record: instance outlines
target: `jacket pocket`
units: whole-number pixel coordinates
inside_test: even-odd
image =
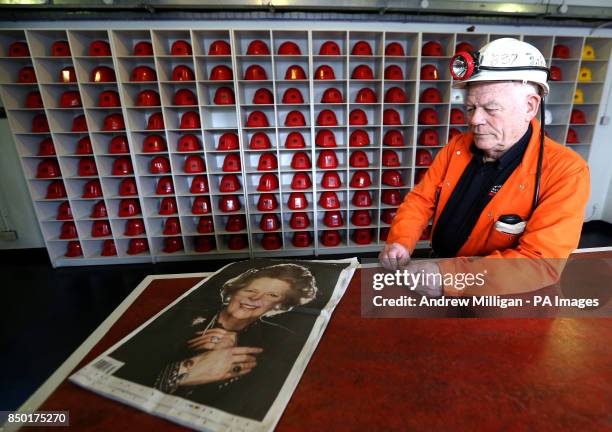
[[[505,233],[500,231],[495,228],[495,223],[491,223],[488,235],[486,248],[489,253],[496,250],[503,250],[513,248],[517,246],[520,238],[522,234],[511,234]]]

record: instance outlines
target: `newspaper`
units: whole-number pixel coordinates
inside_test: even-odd
[[[195,429],[215,431],[268,431],[275,427],[324,331],[336,306],[344,293],[359,262],[354,258],[345,260],[313,261],[257,259],[229,264],[192,288],[134,331],[69,378],[73,383],[147,412]]]

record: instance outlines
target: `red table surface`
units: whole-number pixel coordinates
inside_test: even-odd
[[[364,319],[360,311],[360,274],[357,270],[312,358],[277,427],[277,431],[316,430],[478,430],[581,431],[612,430],[612,319],[545,319],[491,318],[467,319]],[[69,410],[71,427],[97,431],[122,430],[181,430],[185,428],[80,388],[65,379],[39,410]],[[75,369],[79,369],[196,283],[197,278],[155,279]]]

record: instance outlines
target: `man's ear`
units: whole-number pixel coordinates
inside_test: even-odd
[[[541,100],[540,96],[534,93],[531,93],[526,96],[526,120],[529,121],[538,115]]]

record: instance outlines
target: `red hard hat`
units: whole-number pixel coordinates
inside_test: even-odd
[[[358,190],[360,191],[355,191],[352,200],[352,204],[358,207],[368,207],[372,205],[372,199],[370,194],[369,191]]]
[[[278,164],[276,156],[274,153],[265,153],[260,156],[257,169],[259,171],[274,170],[278,168]]]
[[[141,235],[145,233],[145,227],[143,219],[130,219],[126,221],[124,235],[129,236],[134,236]]]
[[[369,211],[367,210],[358,210],[354,211],[350,219],[352,224],[356,226],[367,226],[371,224],[371,216]]]
[[[93,69],[90,75],[90,82],[115,82],[116,80],[115,71],[111,68],[107,66],[98,66]]]
[[[384,101],[387,103],[404,103],[408,102],[407,96],[404,90],[399,87],[391,87],[386,92]]]
[[[169,173],[171,170],[170,163],[168,158],[162,156],[158,156],[153,158],[150,162],[150,166],[149,171],[152,174],[156,174]]]
[[[291,210],[305,210],[308,206],[308,202],[304,193],[300,192],[293,192],[289,195],[288,202],[288,208]]]
[[[94,221],[92,225],[91,236],[95,238],[100,237],[106,237],[112,235],[110,224],[108,220],[97,220],[99,221]]]
[[[45,114],[37,114],[33,117],[32,122],[32,132],[38,133],[45,132],[49,132],[49,126],[47,118]]]
[[[232,215],[228,216],[227,221],[225,226],[225,230],[231,232],[236,232],[241,231],[246,229],[247,225],[245,215],[241,214],[237,215]]]
[[[338,167],[338,160],[335,152],[331,150],[324,150],[319,153],[317,161],[317,167],[321,169],[334,169]]]
[[[50,183],[47,187],[47,192],[44,199],[54,199],[63,198],[67,196],[66,190],[63,181],[59,180],[58,181],[54,181]]]
[[[387,80],[404,80],[403,70],[402,70],[400,66],[396,65],[389,65],[389,66],[385,68],[384,75],[384,79]]]
[[[396,42],[391,42],[386,46],[385,51],[385,56],[405,56],[405,52],[403,47],[400,43]]]
[[[385,133],[385,134],[383,138],[383,142],[385,145],[392,146],[403,146],[404,144],[404,140],[403,136],[401,132],[397,130],[390,130]]]
[[[272,148],[271,143],[269,138],[267,134],[263,132],[256,132],[251,138],[249,144],[249,148],[253,150],[262,150]]]
[[[136,56],[152,56],[153,54],[153,50],[152,43],[148,41],[140,41],[135,44],[133,50],[133,55]]]
[[[260,178],[259,183],[257,187],[257,191],[264,191],[266,192],[275,190],[279,188],[279,184],[278,179],[276,175],[271,173],[267,173]]]
[[[225,65],[217,65],[211,69],[209,80],[229,81],[233,80],[233,74],[232,69]]]
[[[435,65],[427,64],[421,67],[420,78],[422,80],[438,80],[440,79],[440,75],[438,70]]]
[[[351,78],[351,79],[362,80],[370,80],[374,79],[374,75],[372,69],[367,65],[362,64],[355,67],[352,73]]]
[[[254,94],[252,102],[254,104],[273,104],[274,102],[274,98],[272,93],[269,89],[265,88],[259,88]]]
[[[336,42],[332,41],[325,41],[321,46],[319,51],[319,55],[332,55],[337,56],[341,55],[341,51],[339,46]]]
[[[375,92],[371,89],[366,87],[359,90],[355,98],[355,103],[376,103],[377,101],[377,97]]]
[[[350,112],[349,117],[349,124],[352,125],[367,125],[368,121],[366,113],[361,109],[355,109]]]
[[[428,170],[417,170],[415,176],[414,184],[417,185],[422,180],[425,175],[427,171]]]
[[[261,242],[262,248],[266,250],[274,250],[282,248],[282,239],[280,235],[275,233],[267,233],[263,234]]]
[[[399,190],[395,189],[386,189],[382,191],[381,196],[381,202],[388,205],[395,206],[399,206],[401,203],[401,196]]]
[[[169,215],[177,213],[177,205],[175,197],[166,197],[161,200],[159,209],[158,214],[161,215]],[[196,200],[203,198],[209,198],[207,197],[196,197]],[[195,213],[197,212],[192,212]]]
[[[94,176],[98,174],[96,164],[94,158],[88,157],[79,159],[78,166],[78,176]]]
[[[272,213],[262,214],[259,226],[262,231],[275,231],[280,229],[280,222],[276,214]]]
[[[449,130],[448,139],[449,141],[454,138],[454,137],[462,134],[462,132],[456,128],[450,128]]]
[[[439,42],[435,41],[428,41],[423,45],[421,53],[422,56],[441,56],[445,55],[443,53],[442,46]]]
[[[208,54],[209,56],[220,55],[231,55],[231,48],[229,43],[223,40],[217,40],[213,41],[209,47]]]
[[[365,130],[361,129],[357,129],[352,132],[349,139],[349,145],[352,147],[361,147],[366,146],[370,144],[370,139],[368,134]]]
[[[292,239],[292,242],[293,246],[298,247],[308,247],[312,242],[312,236],[310,232],[306,231],[307,232],[294,232]]]
[[[168,238],[164,238],[164,246],[162,250],[165,253],[173,253],[178,251],[183,250],[184,246],[183,245],[182,238],[180,237],[166,237]]]
[[[82,107],[82,103],[79,91],[66,91],[61,94],[59,104],[59,108],[69,108]]]
[[[71,129],[72,132],[84,132],[88,131],[88,127],[85,115],[81,114],[73,118]]]
[[[303,148],[306,146],[303,135],[299,132],[294,131],[288,134],[285,141],[285,148],[291,149],[292,148]]]
[[[20,69],[18,73],[17,83],[36,83],[37,79],[35,73],[34,68],[30,66],[25,66]],[[72,68],[72,74],[68,77],[75,80],[69,82],[76,82],[76,77],[74,74],[74,68],[70,67]]]
[[[113,163],[112,170],[112,175],[129,175],[133,174],[133,169],[131,161],[128,157],[120,157],[115,159]]]
[[[231,150],[235,150],[239,148],[239,140],[237,134],[232,132],[227,132],[222,134],[220,138],[218,143],[217,150],[227,151]]]
[[[332,189],[336,189],[341,187],[342,183],[339,174],[335,171],[329,171],[324,173],[322,178],[321,183],[322,188]]]
[[[286,115],[285,122],[285,126],[292,127],[297,127],[304,126],[306,125],[306,121],[303,114],[300,111],[294,110],[290,112]]]
[[[341,227],[344,223],[341,212],[336,210],[337,211],[328,211],[324,212],[323,222],[327,227],[334,228]]]
[[[342,103],[343,101],[342,93],[336,88],[329,88],[324,91],[321,100],[322,103]]]
[[[200,129],[201,125],[199,113],[195,111],[189,111],[182,114],[179,127],[181,129]]]
[[[96,40],[91,42],[89,46],[88,55],[91,56],[111,56],[111,50],[110,45],[107,41],[101,40]]]
[[[135,180],[132,178],[125,178],[120,182],[119,189],[118,194],[119,192],[119,196],[133,196],[138,194],[138,192]]]
[[[326,129],[320,129],[317,133],[315,139],[315,144],[320,147],[326,147],[328,148],[337,147],[335,136],[332,130]]]
[[[298,170],[303,170],[311,168],[311,161],[307,153],[301,151],[294,153],[291,162],[291,168]]]
[[[143,152],[147,153],[162,152],[168,150],[164,138],[160,135],[149,135],[144,139],[143,144]]]
[[[203,158],[198,155],[189,155],[185,160],[183,169],[185,173],[200,173],[205,172],[205,164]]]
[[[41,95],[39,91],[32,91],[27,94],[25,101],[25,107],[28,108],[34,109],[35,108],[42,108],[44,107]]]
[[[426,125],[436,125],[440,124],[438,114],[436,110],[432,108],[425,108],[420,111],[418,118],[418,123]]]
[[[397,167],[401,165],[400,161],[399,156],[395,151],[386,149],[382,151],[382,165],[386,167]]]
[[[326,209],[336,209],[340,208],[340,202],[336,192],[330,191],[325,191],[321,193],[318,204],[323,208]]]
[[[101,253],[102,256],[116,256],[117,252],[114,240],[112,239],[105,239],[103,243],[103,247]]]
[[[418,149],[416,153],[416,160],[415,165],[418,166],[430,166],[433,161],[433,159],[430,151],[423,149]]]
[[[419,135],[418,142],[419,145],[428,146],[439,146],[439,137],[438,133],[435,129],[427,128],[421,131]]]
[[[246,69],[244,77],[245,80],[267,80],[267,74],[264,68],[259,65],[251,65]]]
[[[368,157],[366,153],[360,150],[356,150],[358,151],[353,151],[350,156],[349,161],[350,166],[354,168],[366,168],[369,166],[369,162]]]
[[[233,153],[225,156],[222,167],[223,172],[239,172],[241,169],[240,158],[238,154]]]
[[[171,81],[195,81],[195,75],[192,69],[185,65],[179,65],[174,68],[172,72],[172,76]]]
[[[269,123],[266,114],[261,111],[252,111],[248,116],[246,124],[247,127],[268,127]]]
[[[363,188],[371,186],[371,179],[369,173],[366,171],[356,171],[353,175],[350,182],[350,187],[355,188]]]
[[[311,180],[308,173],[303,172],[299,172],[294,174],[291,182],[291,189],[296,190],[302,190],[310,188],[312,185]]]
[[[80,155],[93,154],[93,150],[91,141],[89,136],[85,136],[78,141],[76,146],[76,150],[75,154]],[[111,143],[111,153],[113,153],[112,149],[112,145],[113,141],[117,138],[125,138],[125,135],[120,137],[114,137]],[[127,150],[122,153],[128,153],[130,149],[127,149],[127,140],[125,144]],[[119,153],[118,151],[114,153]]]
[[[64,222],[61,227],[60,232],[59,238],[62,239],[71,239],[78,238],[78,235],[75,223],[71,221],[67,221],[69,222]]]
[[[457,44],[455,49],[455,53],[464,52],[472,53],[476,51],[473,45],[467,42],[461,42]]]
[[[464,124],[466,123],[465,116],[462,110],[457,108],[452,108],[450,114],[450,124]]]
[[[322,80],[334,80],[335,78],[334,70],[328,65],[321,65],[316,69],[315,74],[315,79]]]
[[[334,126],[338,125],[336,114],[335,115],[334,111],[328,109],[324,109],[318,114],[317,119],[317,125],[320,126]]]
[[[161,130],[165,128],[163,117],[161,113],[157,112],[150,115],[147,122],[147,130]]]
[[[226,195],[220,197],[219,204],[219,208],[224,212],[234,212],[240,210],[241,206],[238,196],[234,195]]]
[[[253,40],[253,41],[249,43],[247,50],[247,55],[269,55],[270,53],[269,49],[267,45],[264,41],[260,40]]]
[[[92,211],[91,218],[104,218],[108,217],[108,215],[106,207],[104,201],[100,200],[92,207]]]
[[[238,191],[241,187],[240,181],[236,175],[232,174],[226,174],[222,176],[219,184],[219,188],[220,192],[234,192]]]
[[[141,213],[140,207],[139,203],[137,199],[122,199],[119,204],[119,208],[118,215],[120,217],[131,217]]]
[[[44,138],[39,144],[39,149],[37,155],[40,156],[52,156],[56,155],[54,144],[51,138]],[[78,146],[77,148],[77,153],[78,151]]]
[[[103,121],[102,131],[108,131],[125,130],[125,125],[123,115],[119,113],[116,113],[107,115]]]
[[[351,50],[351,55],[368,56],[369,56],[373,55],[371,47],[369,43],[365,41],[358,41],[353,47],[352,52]]]
[[[198,104],[196,95],[191,90],[187,89],[179,89],[175,94],[173,98],[173,105],[183,106],[196,105]]]
[[[308,214],[303,212],[292,212],[289,223],[292,229],[304,229],[310,226],[310,220]]]
[[[162,177],[158,180],[156,188],[156,194],[159,195],[166,195],[173,194],[174,192],[174,188],[173,184],[172,177],[168,176],[166,177]]]
[[[185,56],[192,55],[192,48],[190,44],[186,41],[184,40],[177,40],[172,44],[171,49],[171,55],[181,56]]]
[[[293,88],[288,88],[284,93],[282,99],[282,103],[285,104],[300,104],[304,103],[304,99],[299,89],[292,87]]]
[[[136,82],[145,82],[156,81],[157,77],[156,73],[154,69],[148,66],[137,66],[132,70],[131,75],[131,81]]]
[[[212,216],[201,216],[198,221],[197,229],[198,233],[210,233],[214,232],[214,225]]]
[[[285,80],[302,80],[307,79],[306,74],[302,67],[299,65],[292,65],[288,67],[288,68],[285,75]]]
[[[388,224],[391,224],[397,213],[397,209],[386,209],[381,212],[381,221]]]
[[[192,180],[190,188],[190,193],[194,194],[203,193],[207,193],[209,192],[209,188],[208,181],[206,176],[202,176],[198,175],[200,176],[195,176]]]
[[[121,106],[119,95],[116,91],[111,90],[102,91],[99,95],[98,100],[98,107],[117,107]]]
[[[579,141],[577,133],[574,129],[570,128],[569,128],[567,133],[566,142],[567,143],[574,144],[579,143]]]
[[[381,180],[382,184],[386,185],[391,186],[399,187],[404,185],[404,183],[400,172],[396,170],[384,170]]]
[[[278,49],[278,54],[281,55],[301,55],[301,50],[299,46],[295,43],[290,41],[288,41],[281,44]]]
[[[402,123],[400,115],[398,111],[394,109],[385,109],[383,113],[383,124],[386,125],[401,125]]]
[[[179,138],[177,147],[179,152],[192,152],[201,150],[201,145],[198,137],[192,134],[185,134]]]
[[[586,122],[586,118],[585,114],[582,110],[576,109],[572,109],[570,119],[570,123],[573,124],[585,124]]]
[[[570,57],[570,50],[568,46],[562,44],[558,44],[553,47],[553,53],[552,57],[554,58],[569,59]]]
[[[77,79],[75,70],[73,66],[68,66],[63,68],[62,68],[59,74],[59,78],[58,82],[63,83],[70,83],[77,82]],[[36,82],[35,80],[31,82]]]
[[[96,179],[87,182],[84,186],[83,191],[82,198],[97,198],[103,196],[100,181]]]
[[[25,57],[30,56],[29,48],[26,42],[17,41],[10,44],[8,50],[8,57]]]
[[[215,240],[214,236],[200,236],[196,238],[194,249],[197,252],[202,253],[212,251],[215,247]]]
[[[278,207],[278,203],[276,198],[274,194],[261,194],[258,199],[257,208],[260,211],[273,211]]]
[[[67,57],[71,56],[70,46],[69,46],[68,42],[64,40],[59,40],[61,41],[56,41],[52,43],[51,48],[51,56],[56,57]]]
[[[550,68],[549,75],[549,79],[552,81],[561,81],[563,80],[562,75],[562,70],[557,66],[551,66]]]
[[[149,251],[148,250],[148,242],[146,238],[137,238],[135,239],[131,239],[128,245],[128,250],[125,252],[130,255],[134,255]]]
[[[372,240],[372,230],[370,229],[355,229],[353,232],[352,236],[352,240],[357,244],[363,245],[368,244],[370,244]]]
[[[341,237],[339,232],[334,230],[330,230],[328,231],[324,231],[321,235],[321,242],[324,246],[328,247],[332,247],[337,246],[339,245],[341,241]]]
[[[213,100],[215,105],[235,105],[235,97],[234,93],[232,89],[228,87],[219,87],[215,92],[214,98]]]
[[[73,218],[72,210],[68,201],[63,201],[58,207],[56,218],[56,220],[72,220]]]
[[[82,248],[80,242],[75,240],[74,240],[67,242],[67,250],[64,256],[69,257],[78,257],[83,255],[82,250]]]
[[[441,93],[437,88],[433,87],[429,87],[421,94],[420,98],[420,102],[425,103],[441,103],[442,101],[442,97]]]

